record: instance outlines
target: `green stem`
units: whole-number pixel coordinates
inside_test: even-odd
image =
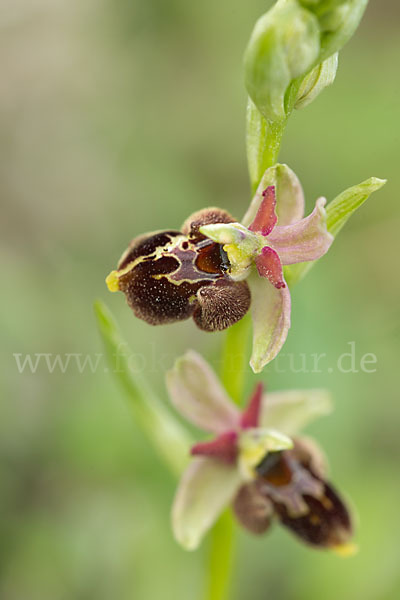
[[[221,375],[222,381],[229,395],[235,403],[240,404],[242,396],[245,380],[245,373],[248,351],[247,353],[250,329],[250,316],[248,313],[243,319],[228,329],[226,333],[225,342],[222,352],[222,364]]]
[[[232,513],[228,509],[218,520],[211,533],[211,544],[209,558],[208,581],[205,600],[225,600],[229,597],[231,578],[231,574],[234,561],[235,545],[235,528]]]
[[[283,134],[286,125],[287,119],[277,122],[267,121],[259,111],[249,97],[247,108],[246,120],[247,124],[246,133],[246,138],[248,165],[252,192],[255,192],[260,180],[266,169],[277,163]]]
[[[251,185],[253,194],[265,170],[277,163],[286,120],[278,122],[267,122],[249,98],[247,113],[247,152]],[[209,559],[209,575],[206,593],[206,600],[227,600],[229,596],[230,584],[235,548],[235,534],[233,518],[231,513],[227,511],[221,517],[212,531],[211,545]],[[246,315],[241,321],[229,328],[226,334],[222,355],[221,377],[226,390],[235,403],[240,404],[242,400],[248,357],[248,345],[250,329],[250,316]]]

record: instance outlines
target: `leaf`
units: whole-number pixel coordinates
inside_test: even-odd
[[[379,190],[387,181],[375,177],[371,177],[363,182],[347,189],[329,203],[326,209],[327,219],[327,229],[335,238],[350,217],[368,198],[373,192]],[[316,262],[314,261],[287,266],[284,270],[286,280],[290,287],[299,282]]]
[[[94,305],[95,313],[100,334],[105,347],[106,357],[109,363],[113,374],[126,393],[135,420],[145,433],[161,458],[175,475],[179,476],[186,465],[189,457],[189,451],[192,441],[188,433],[168,410],[140,373],[133,371],[131,364],[132,353],[119,331],[111,313],[105,304],[97,300]]]

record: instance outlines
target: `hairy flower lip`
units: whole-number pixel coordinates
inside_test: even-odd
[[[197,326],[204,331],[221,331],[234,324],[244,316],[250,307],[251,296],[247,283],[230,278],[228,258],[222,247],[213,242],[199,231],[201,225],[213,223],[229,223],[235,221],[227,212],[216,208],[208,208],[193,214],[186,220],[181,231],[172,230],[160,231],[140,236],[132,242],[121,258],[117,269],[112,271],[106,279],[107,288],[112,292],[121,291],[125,294],[127,302],[137,317],[152,325],[166,324],[192,318]]]

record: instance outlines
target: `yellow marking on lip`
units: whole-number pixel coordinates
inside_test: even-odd
[[[105,280],[107,286],[110,292],[116,292],[120,290],[119,283],[119,278],[126,274],[134,268],[138,262],[138,259],[130,263],[124,268],[120,270],[112,270]]]
[[[342,557],[350,557],[355,555],[358,553],[359,547],[354,543],[346,543],[344,544],[335,546],[330,549],[336,554]]]
[[[319,525],[321,522],[321,520],[319,516],[315,514],[311,514],[309,517],[309,519],[312,525]]]
[[[110,273],[105,280],[107,286],[109,291],[111,292],[115,292],[119,291],[119,282],[118,271],[114,270],[110,272]]]

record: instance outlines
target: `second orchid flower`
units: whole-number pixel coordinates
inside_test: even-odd
[[[265,395],[259,383],[243,413],[232,403],[211,368],[197,353],[191,351],[176,362],[175,366],[167,375],[167,386],[173,405],[191,423],[215,436],[212,440],[195,444],[191,449],[192,459],[180,481],[173,505],[172,518],[173,531],[178,542],[188,550],[194,550],[224,509],[231,503],[239,523],[255,534],[264,533],[273,520],[278,520],[304,542],[314,547],[333,549],[341,553],[349,553],[354,547],[348,544],[352,534],[351,518],[345,503],[326,479],[325,461],[317,445],[307,438],[297,436],[299,429],[319,416],[330,413],[330,396],[322,390],[276,392]]]

